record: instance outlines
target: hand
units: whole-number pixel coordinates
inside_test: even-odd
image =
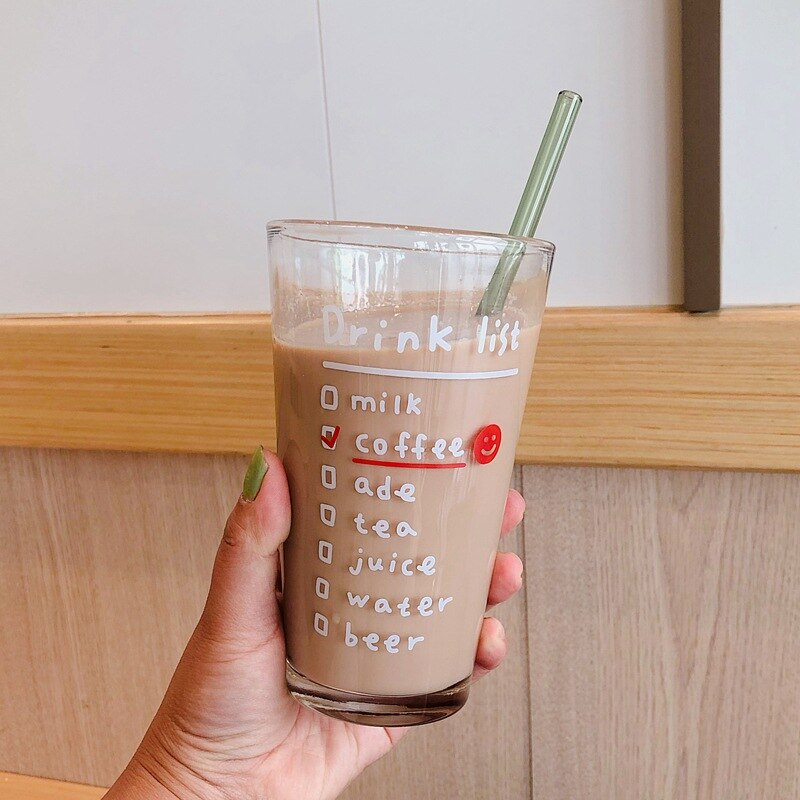
[[[285,682],[284,641],[276,590],[279,566],[278,549],[290,531],[290,504],[286,477],[277,456],[258,450],[250,467],[244,493],[228,519],[213,570],[211,585],[204,611],[180,661],[161,706],[130,764],[106,796],[107,800],[254,798],[277,800],[322,800],[336,797],[357,774],[392,748],[408,729],[359,726],[330,718],[300,705],[290,696]],[[502,623],[492,617],[483,622],[474,670],[475,679],[498,666],[507,651]],[[515,554],[498,552],[488,597],[490,607],[511,597],[521,586],[522,563]],[[523,498],[513,490],[508,495],[502,528],[505,535],[520,522],[524,508]]]

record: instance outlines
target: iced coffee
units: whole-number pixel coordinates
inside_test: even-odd
[[[292,502],[292,529],[283,551],[283,603],[289,686],[301,701],[332,715],[367,724],[412,724],[442,718],[460,708],[466,700],[533,363],[553,246],[532,240],[517,289],[497,316],[477,316],[480,290],[505,243],[504,237],[374,226],[275,223],[269,249],[273,276],[274,340],[279,452],[287,471]]]

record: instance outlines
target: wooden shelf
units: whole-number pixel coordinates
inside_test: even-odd
[[[0,772],[0,800],[99,800],[106,791],[106,789],[40,778],[31,777],[4,772]]]
[[[712,315],[692,315],[670,308],[551,310],[547,311],[517,454],[521,463],[682,467],[800,471],[800,306],[726,310]],[[259,442],[273,447],[275,435],[270,323],[268,315],[0,317],[0,445],[178,452],[249,452]]]

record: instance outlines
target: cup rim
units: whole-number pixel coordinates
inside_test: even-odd
[[[327,229],[341,228],[346,231],[373,230],[400,231],[441,237],[440,243],[453,242],[464,239],[474,244],[480,244],[482,239],[484,244],[503,247],[510,242],[520,242],[524,247],[526,253],[536,250],[553,256],[556,246],[548,240],[482,231],[433,227],[388,223],[375,223],[371,222],[315,219],[283,218],[271,220],[266,224],[269,237],[279,234],[295,240],[338,246],[377,248],[423,252],[435,252],[463,253],[462,249],[456,247],[449,249],[440,246],[435,248],[397,245],[387,245],[357,241],[358,237],[353,236],[353,241],[332,241],[324,236],[300,236],[295,229],[306,226],[321,232]]]

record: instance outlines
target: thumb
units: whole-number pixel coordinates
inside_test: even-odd
[[[210,590],[199,626],[205,638],[236,650],[253,650],[276,639],[281,632],[281,620],[276,593],[279,574],[279,547],[289,533],[291,513],[287,480],[282,464],[275,454],[257,447],[245,477],[243,492],[227,521],[214,565]]]

